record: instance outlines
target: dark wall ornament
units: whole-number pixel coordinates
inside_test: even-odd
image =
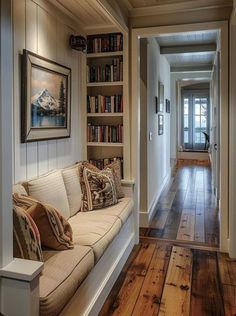
[[[22,143],[45,140],[70,137],[71,111],[71,69],[35,54],[26,50],[23,51],[22,76],[22,89],[21,134],[21,139]]]
[[[170,100],[166,99],[166,113],[170,113]]]

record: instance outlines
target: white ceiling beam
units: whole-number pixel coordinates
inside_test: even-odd
[[[211,65],[196,65],[192,66],[171,66],[170,70],[172,74],[173,73],[190,72],[204,72],[212,71],[213,66]]]
[[[175,54],[194,53],[215,52],[216,50],[216,44],[214,43],[210,44],[207,44],[191,45],[165,46],[161,46],[160,49],[160,53],[164,55]]]
[[[204,9],[214,9],[218,8],[219,9],[227,7],[232,7],[232,0],[198,0],[192,1],[186,0],[188,1],[184,1],[177,3],[161,4],[153,6],[145,7],[141,7],[132,9],[130,13],[131,17],[152,16],[161,14],[176,13],[180,12],[197,11]]]
[[[91,0],[94,6],[95,6],[110,20],[113,25],[117,26],[117,27],[121,32],[128,33],[128,27],[125,22],[125,21],[114,9],[107,1],[108,0]]]

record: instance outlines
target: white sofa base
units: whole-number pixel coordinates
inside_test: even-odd
[[[134,210],[121,229],[119,233],[108,247],[101,258],[92,270],[60,314],[60,316],[97,316],[115,282],[131,252],[135,243],[134,216]]]

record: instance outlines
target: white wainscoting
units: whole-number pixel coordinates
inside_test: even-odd
[[[81,155],[82,147],[80,125],[81,94],[79,90],[80,84],[80,70],[82,57],[82,53],[72,50],[69,46],[69,38],[71,34],[76,34],[80,31],[71,28],[68,22],[68,18],[60,16],[53,12],[49,4],[47,10],[47,3],[45,0],[43,7],[30,0],[13,0],[13,29],[14,33],[13,46],[14,68],[13,110],[13,135],[14,139],[13,146],[13,183],[40,175],[53,169],[65,166],[73,163],[81,159]],[[71,114],[71,137],[66,139],[35,142],[25,144],[21,144],[20,140],[21,126],[21,120],[20,116],[21,110],[21,55],[24,48],[44,57],[55,61],[72,69]]]

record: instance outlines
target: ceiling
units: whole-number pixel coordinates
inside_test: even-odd
[[[161,54],[165,56],[170,64],[172,72],[190,71],[203,70],[210,71],[214,62],[216,51],[218,32],[216,31],[206,31],[202,32],[192,32],[176,34],[173,34],[162,36],[155,37],[157,41],[160,46],[160,50]]]

